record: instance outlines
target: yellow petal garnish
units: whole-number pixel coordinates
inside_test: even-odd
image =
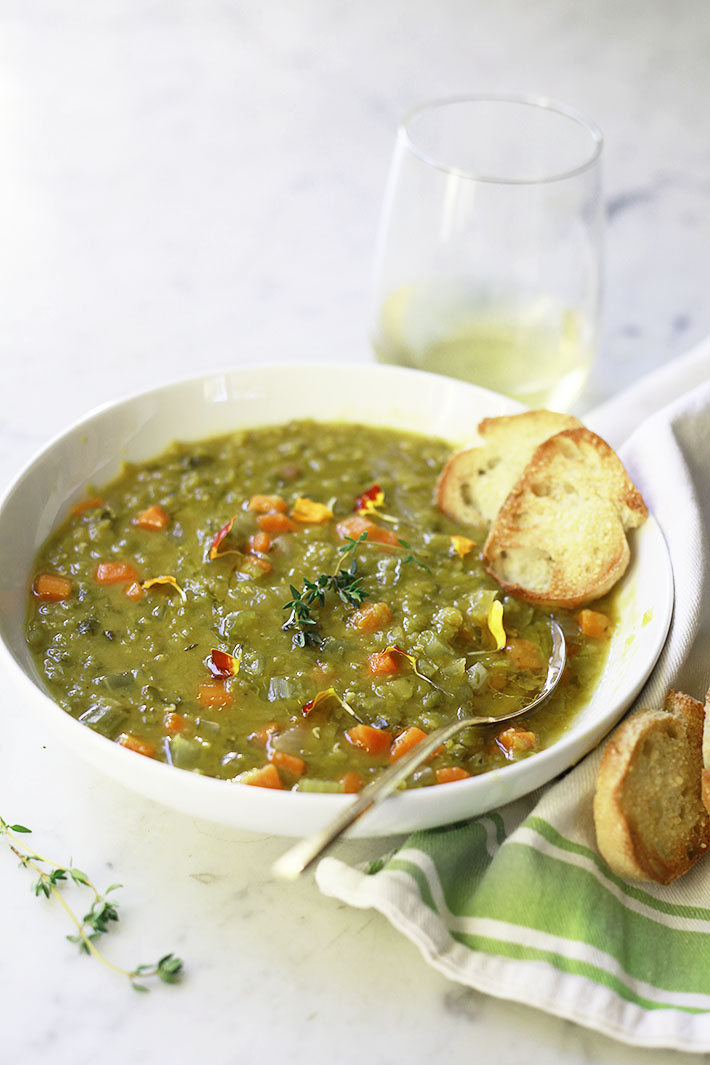
[[[149,579],[142,582],[141,587],[146,590],[155,585],[168,585],[177,590],[180,595],[182,600],[186,601],[187,597],[184,591],[179,585],[174,577],[169,575],[163,575]]]
[[[375,484],[369,489],[358,497],[356,501],[356,513],[360,515],[367,515],[375,513],[379,507],[383,505],[385,497],[384,492],[380,489],[379,485]]]
[[[437,690],[447,695],[451,694],[447,692],[419,670],[416,657],[405,651],[397,645],[391,645],[385,648],[385,653],[389,653],[398,654],[405,658],[410,664],[414,673],[421,679]]]
[[[456,554],[462,559],[477,546],[476,542],[462,535],[452,535],[450,538],[451,544]]]
[[[499,651],[505,647],[507,638],[503,624],[503,607],[501,602],[496,599],[491,605],[487,619],[488,628],[496,642],[496,650]]]
[[[316,696],[302,707],[303,712],[306,716],[323,703],[329,700],[333,699],[349,713],[357,719],[357,715],[345,700],[338,694],[334,688],[330,687],[317,693]]]
[[[323,523],[332,519],[333,513],[331,509],[324,504],[305,497],[300,497],[296,499],[291,512],[291,517],[296,521],[303,523]]]
[[[382,520],[396,524],[399,519],[392,515],[385,513],[380,510],[385,500],[385,492],[376,484],[356,498],[355,513],[361,516],[367,516],[374,515]]]

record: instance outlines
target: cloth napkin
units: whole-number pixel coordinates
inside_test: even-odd
[[[611,872],[596,850],[592,811],[594,784],[602,750],[598,748],[563,778],[532,795],[474,820],[415,833],[397,850],[357,869],[334,858],[323,858],[315,874],[321,891],[356,907],[377,909],[416,944],[426,961],[452,980],[498,997],[520,1001],[635,1045],[694,1051],[710,1050],[710,858],[697,864],[687,875],[667,887],[625,881]],[[707,574],[706,528],[710,528],[710,338],[697,348],[585,417],[585,423],[615,446],[666,536],[675,576],[675,611],[667,644],[636,706],[661,705],[668,687],[675,687],[703,700],[710,681],[710,596],[703,595]]]

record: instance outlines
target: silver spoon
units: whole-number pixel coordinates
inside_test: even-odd
[[[500,724],[520,717],[531,712],[552,694],[562,675],[566,660],[566,647],[564,635],[558,623],[550,617],[552,645],[547,674],[543,687],[533,701],[514,711],[495,717],[468,717],[456,720],[435,730],[366,786],[355,800],[322,829],[305,839],[299,841],[285,852],[272,866],[273,874],[282,879],[295,880],[341,836],[356,820],[392,793],[403,780],[439,746],[460,732],[473,726]]]

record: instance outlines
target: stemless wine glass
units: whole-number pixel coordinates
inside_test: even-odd
[[[413,110],[399,128],[381,222],[376,255],[373,344],[378,361],[406,365],[464,379],[513,396],[527,405],[569,410],[585,384],[595,352],[600,310],[602,218],[600,162],[602,134],[596,125],[573,110],[540,98],[463,98],[428,103]]]

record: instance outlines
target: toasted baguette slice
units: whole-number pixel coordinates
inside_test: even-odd
[[[710,817],[701,799],[702,748],[704,709],[701,703],[682,693],[670,691],[662,709],[643,709],[634,713],[619,726],[607,743],[598,772],[594,802],[594,817],[599,850],[613,871],[624,877],[667,884],[689,870],[710,847]]]
[[[647,508],[615,452],[599,437],[583,427],[562,431],[541,443],[499,511],[489,531],[482,557],[489,574],[506,590],[532,603],[571,608],[604,595],[624,574],[631,556],[625,531],[642,523],[647,516]]]
[[[441,510],[455,520],[479,528],[488,527],[540,443],[561,430],[582,426],[574,416],[543,410],[532,410],[513,415],[482,419],[478,427],[479,436],[484,440],[483,445],[457,452],[448,460],[441,473],[437,486],[437,503]]]
[[[706,809],[710,812],[710,691],[707,692],[705,703],[705,716],[703,732],[703,743],[702,747],[703,765],[701,782],[702,798]]]

